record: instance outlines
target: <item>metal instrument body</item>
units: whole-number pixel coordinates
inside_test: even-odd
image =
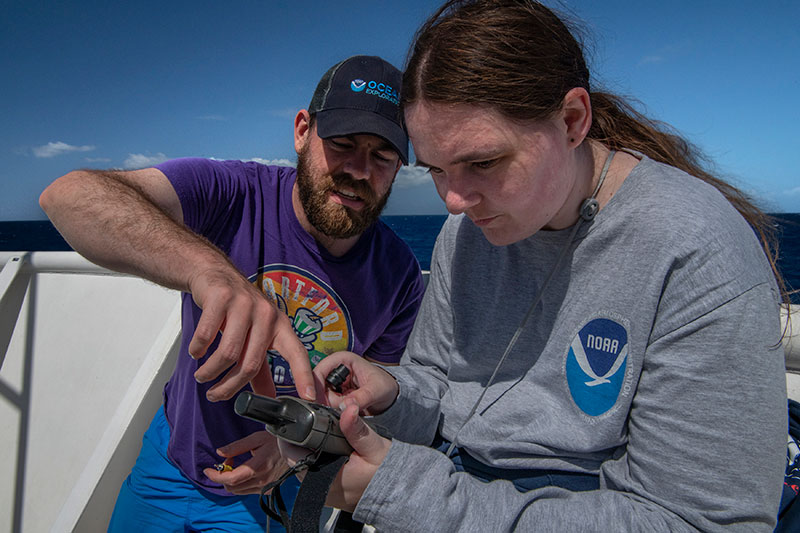
[[[271,398],[257,395],[247,390],[238,395],[234,406],[235,412],[241,416],[264,423],[266,430],[275,436],[295,445],[336,455],[348,455],[354,451],[341,432],[339,425],[339,412],[333,408],[290,396],[282,396]],[[391,438],[383,427],[364,421],[383,437]]]

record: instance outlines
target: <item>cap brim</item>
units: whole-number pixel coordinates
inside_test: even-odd
[[[371,111],[352,109],[329,109],[316,112],[316,120],[317,134],[322,138],[360,134],[369,134],[379,136],[391,144],[404,164],[408,164],[408,138],[405,130],[394,122]]]

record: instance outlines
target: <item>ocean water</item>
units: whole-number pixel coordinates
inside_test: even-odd
[[[418,260],[422,269],[430,270],[430,261],[436,238],[448,215],[430,215],[418,216],[385,216],[381,219],[399,236],[409,244]]]
[[[800,213],[792,214],[780,214],[774,215],[777,220],[779,231],[779,246],[778,269],[783,277],[789,289],[797,290],[798,292],[791,295],[791,300],[793,304],[800,304]]]
[[[0,250],[11,251],[65,251],[71,249],[48,221],[25,221],[23,222],[0,222]],[[446,218],[445,214],[429,216],[387,216],[382,219],[402,238],[410,245],[423,269],[430,269],[430,259],[436,237]],[[775,214],[780,239],[778,267],[789,287],[800,290],[800,214]],[[792,294],[792,303],[800,305],[800,293]]]

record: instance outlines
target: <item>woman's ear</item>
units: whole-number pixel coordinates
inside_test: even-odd
[[[566,128],[567,137],[571,145],[575,146],[580,145],[589,132],[592,122],[592,111],[589,93],[583,88],[580,87],[571,89],[565,96],[562,109],[564,124]]]

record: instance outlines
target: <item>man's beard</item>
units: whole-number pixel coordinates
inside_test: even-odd
[[[309,223],[318,231],[331,238],[344,239],[354,237],[360,234],[377,221],[387,202],[392,187],[382,197],[378,198],[365,180],[357,180],[345,172],[333,175],[318,173],[314,174],[308,160],[308,144],[305,144],[298,155],[296,182],[301,203]],[[330,201],[330,192],[342,188],[349,188],[364,201],[364,205],[360,211]]]

